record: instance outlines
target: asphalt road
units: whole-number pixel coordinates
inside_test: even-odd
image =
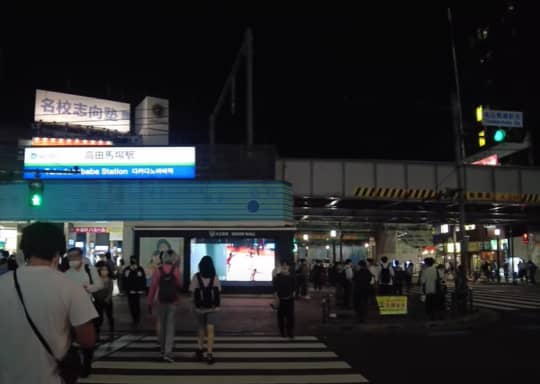
[[[369,333],[344,329],[341,334],[336,333],[323,339],[332,350],[373,383],[521,383],[540,383],[540,311],[517,311],[515,312],[498,312],[499,319],[493,323],[453,330],[441,331],[436,330],[413,334],[402,332]]]

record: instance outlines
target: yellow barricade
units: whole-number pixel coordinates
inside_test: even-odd
[[[407,315],[407,303],[408,296],[377,296],[376,298],[379,309],[380,315]]]

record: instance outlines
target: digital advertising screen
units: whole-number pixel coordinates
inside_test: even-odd
[[[252,238],[247,239],[192,239],[191,244],[191,277],[198,272],[198,265],[203,256],[207,255],[212,257],[220,281],[251,282],[272,282],[272,272],[275,267],[275,241],[270,239]]]

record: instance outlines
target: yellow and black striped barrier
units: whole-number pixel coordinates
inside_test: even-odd
[[[443,195],[442,191],[438,192],[428,189],[413,189],[395,188],[373,187],[357,187],[355,190],[355,197],[366,199],[406,200],[423,200],[446,199]],[[465,199],[468,201],[491,202],[507,202],[533,204],[540,204],[540,194],[499,193],[487,192],[465,192]]]

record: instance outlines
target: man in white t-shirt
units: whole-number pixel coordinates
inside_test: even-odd
[[[92,348],[95,344],[95,334],[92,322],[97,314],[87,292],[80,286],[74,283],[57,269],[59,257],[65,250],[65,238],[61,230],[53,224],[37,222],[23,229],[21,248],[28,261],[28,265],[20,268],[16,272],[22,295],[31,319],[50,347],[57,360],[61,360],[67,352],[72,342],[70,335],[71,327],[74,332],[74,340],[83,348]],[[0,306],[2,310],[0,318],[0,383],[20,383],[61,384],[62,380],[58,375],[56,361],[51,357],[34,332],[25,316],[24,309],[15,288],[13,271],[0,276]]]

